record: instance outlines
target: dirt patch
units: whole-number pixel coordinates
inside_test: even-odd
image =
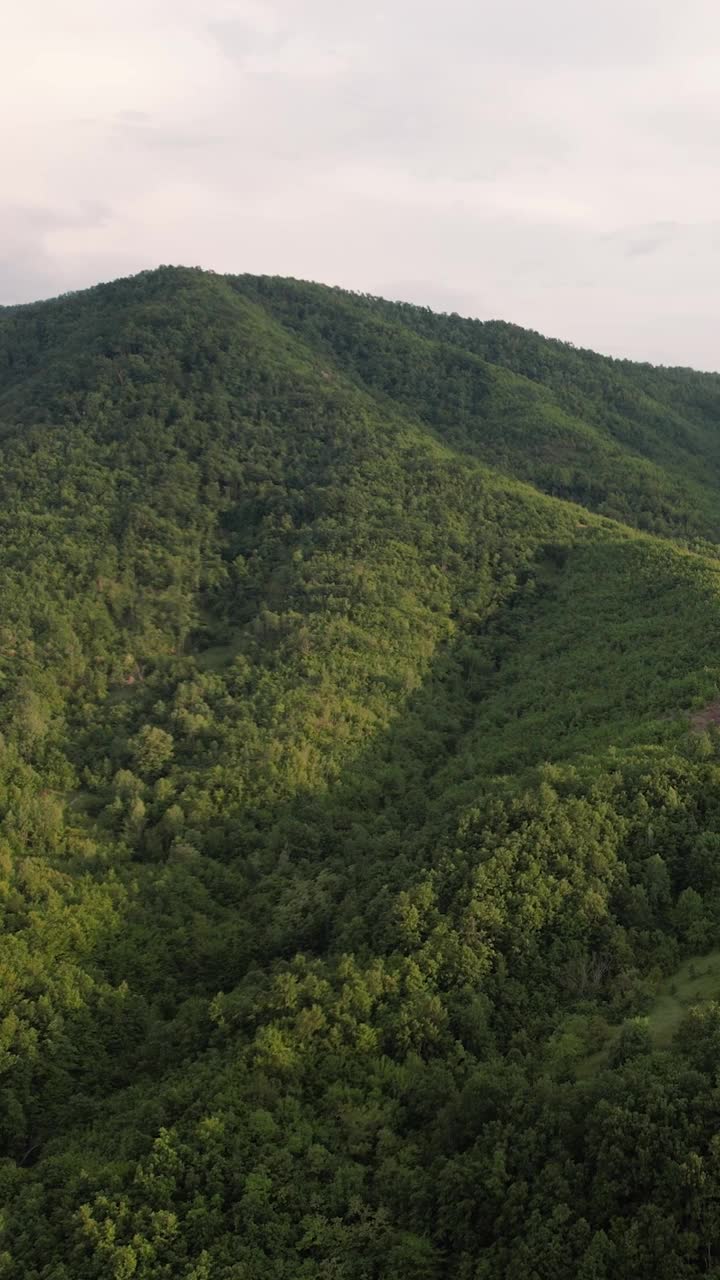
[[[701,732],[705,730],[711,725],[715,724],[720,725],[720,699],[716,699],[703,708],[695,712],[691,717],[691,725],[694,730]]]

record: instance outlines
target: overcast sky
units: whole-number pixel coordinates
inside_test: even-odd
[[[500,317],[613,354],[720,370],[720,4],[714,0],[345,0],[22,0],[6,6],[0,49],[0,303],[27,301],[166,262],[309,278],[486,318]]]

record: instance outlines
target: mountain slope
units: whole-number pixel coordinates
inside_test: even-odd
[[[51,302],[0,310],[0,673],[1,1054],[4,1229],[0,1273],[10,1277],[427,1277],[704,1275],[714,1254],[714,1051],[718,1006],[688,1016],[669,1052],[654,1053],[641,1020],[661,977],[714,943],[720,922],[720,767],[714,733],[689,733],[689,716],[720,692],[715,376],[637,367],[565,348],[534,335],[292,282],[166,268]]]
[[[720,440],[717,429],[720,377],[683,370],[656,370],[596,356],[509,326],[435,315],[423,309],[272,278],[238,277],[234,284],[246,296],[252,297],[368,387],[399,401],[450,441],[507,472],[556,495],[571,498],[625,522],[660,533],[717,537],[716,487],[720,476]]]

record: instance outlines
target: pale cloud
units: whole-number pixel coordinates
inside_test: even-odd
[[[708,0],[608,0],[601,6],[578,0],[446,0],[371,0],[353,7],[334,0],[129,0],[112,7],[90,0],[31,0],[7,10],[0,56],[0,302],[27,300],[168,261],[307,277],[477,315],[501,317],[610,352],[666,362],[720,368],[715,337],[720,279],[720,198],[716,154],[720,125],[720,8]]]

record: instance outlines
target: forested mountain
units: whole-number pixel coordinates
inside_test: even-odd
[[[720,693],[720,376],[613,361],[502,323],[482,323],[294,281],[167,268],[48,302],[0,310],[0,973],[1,1280],[673,1280],[720,1272]]]

